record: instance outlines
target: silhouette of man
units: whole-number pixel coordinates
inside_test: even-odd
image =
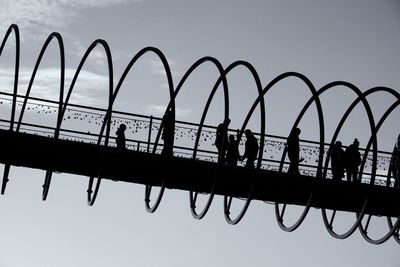
[[[299,164],[300,160],[299,155],[300,151],[299,140],[299,136],[301,132],[302,131],[298,128],[294,128],[291,132],[287,139],[287,146],[288,156],[290,163],[289,170],[288,168],[288,173],[292,174],[299,175]]]
[[[361,162],[361,155],[359,151],[359,142],[356,137],[353,142],[345,151],[345,165],[347,177],[348,182],[357,182],[358,168]]]
[[[246,129],[245,132],[246,139],[245,146],[245,151],[243,156],[241,160],[247,159],[245,167],[248,168],[254,168],[254,162],[257,156],[258,150],[258,142],[256,138],[253,134],[250,129]]]
[[[238,144],[239,146],[239,130],[237,130],[237,135],[236,140],[234,135],[229,135],[229,139],[227,145],[227,149],[226,160],[228,165],[231,166],[236,166],[240,156],[239,153]]]
[[[400,135],[399,135],[396,142],[391,159],[390,166],[394,180],[394,187],[396,188],[400,188]],[[387,186],[391,185],[390,184],[390,181],[387,181]]]
[[[174,120],[172,114],[172,113],[169,109],[164,116],[161,123],[161,127],[163,130],[161,139],[162,138],[164,142],[164,146],[162,151],[161,154],[164,155],[169,156],[173,156],[173,152],[174,132]]]
[[[218,153],[218,163],[224,163],[225,161],[225,156],[227,147],[228,139],[227,135],[228,127],[231,121],[229,118],[225,120],[224,121],[224,122],[219,124],[217,128],[216,133],[215,146],[217,147]]]
[[[120,124],[118,130],[117,128],[116,135],[117,135],[116,140],[117,148],[124,149],[126,148],[126,142],[125,135],[126,125],[124,124]]]
[[[344,151],[342,148],[342,144],[340,141],[336,141],[335,145],[334,146],[330,152],[331,160],[332,175],[332,179],[335,180],[341,181],[344,175]]]

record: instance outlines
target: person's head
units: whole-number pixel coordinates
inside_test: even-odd
[[[235,140],[235,136],[233,135],[229,135],[229,142],[234,142]]]
[[[252,133],[250,129],[246,129],[245,132],[245,136],[248,137],[252,135]]]
[[[355,138],[353,142],[353,145],[358,148],[359,146],[359,142],[357,138]]]
[[[336,141],[335,146],[335,147],[340,148],[342,147],[342,142],[340,141]]]
[[[294,128],[291,133],[290,135],[299,136],[301,132],[300,128]]]
[[[120,130],[125,131],[127,127],[126,126],[126,125],[122,123],[121,125],[120,123],[119,129],[122,129]]]

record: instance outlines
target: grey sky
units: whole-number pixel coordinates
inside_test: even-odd
[[[189,66],[199,58],[208,55],[217,57],[225,67],[237,59],[247,60],[255,66],[264,85],[283,72],[296,71],[307,75],[317,88],[336,80],[345,80],[353,83],[363,90],[380,85],[390,87],[398,91],[400,62],[400,4],[396,0],[374,1],[369,0],[335,1],[160,1],[99,0],[95,1],[39,0],[1,0],[0,27],[4,33],[11,22],[19,24],[23,38],[20,87],[22,91],[26,88],[36,58],[42,44],[52,31],[59,31],[64,37],[67,56],[67,85],[87,46],[97,38],[103,38],[110,44],[113,54],[116,81],[133,55],[145,46],[155,46],[162,50],[172,64],[175,86]],[[368,245],[358,232],[344,242],[331,238],[324,228],[319,210],[313,210],[303,225],[294,233],[283,233],[276,224],[272,205],[253,202],[244,221],[233,227],[224,222],[221,197],[216,199],[208,216],[202,222],[191,219],[187,193],[168,190],[160,208],[154,215],[147,214],[143,206],[144,190],[142,186],[104,181],[95,207],[85,206],[87,178],[64,175],[55,175],[47,202],[40,201],[43,172],[13,168],[6,194],[0,201],[3,216],[0,222],[0,266],[195,266],[369,266],[396,267],[400,261],[398,244],[392,239],[380,246]],[[168,99],[165,76],[156,56],[146,55],[129,75],[116,105],[125,111],[160,115]],[[309,97],[306,87],[293,78],[278,84],[267,98],[268,133],[286,135],[299,111]],[[178,99],[178,117],[194,122],[198,121],[207,96],[218,76],[214,67],[206,65],[193,74]],[[102,106],[107,95],[107,82],[105,56],[97,47],[77,84],[75,101]],[[229,75],[232,126],[239,127],[256,94],[254,83],[245,69],[237,69]],[[32,92],[36,95],[57,98],[58,57],[54,43],[45,58]],[[355,96],[339,88],[322,98],[327,122],[327,138],[330,138],[339,117]],[[369,136],[365,115],[361,109],[353,114],[340,137],[346,145],[356,136],[364,144]],[[399,131],[398,120],[400,113],[395,111],[380,135],[380,148],[390,150]],[[13,51],[9,46],[0,60],[0,84],[10,91],[12,83]],[[303,138],[317,139],[317,122],[314,109],[301,124]],[[385,94],[371,97],[374,110],[378,115],[394,101]],[[213,103],[208,122],[214,124],[222,120],[221,94]],[[342,230],[351,225],[354,215],[343,214],[338,221],[338,229]],[[385,218],[373,220],[376,235],[386,230]],[[259,124],[256,114],[251,125],[256,131]],[[293,208],[294,216],[301,211]]]

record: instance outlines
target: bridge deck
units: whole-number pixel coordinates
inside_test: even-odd
[[[40,169],[44,170],[49,168],[55,171],[86,176],[97,175],[101,165],[101,178],[156,186],[160,186],[164,178],[167,188],[208,193],[215,178],[216,183],[215,194],[239,197],[247,197],[252,182],[254,186],[252,199],[299,205],[306,205],[310,192],[314,192],[312,207],[334,209],[344,211],[359,212],[366,197],[370,198],[366,210],[367,214],[397,217],[400,213],[400,191],[396,189],[380,186],[333,181],[329,179],[318,179],[308,176],[295,176],[277,172],[262,170],[249,170],[242,167],[233,168],[212,162],[198,161],[185,158],[168,158],[158,154],[152,154],[129,150],[121,150],[111,147],[97,146],[93,144],[63,140],[56,141],[51,138],[23,133],[17,133],[4,130],[0,130],[0,145],[2,149],[0,156],[0,162],[18,166]]]

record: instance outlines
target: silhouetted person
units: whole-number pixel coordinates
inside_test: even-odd
[[[227,147],[228,139],[227,133],[229,124],[230,124],[230,120],[228,117],[228,119],[218,125],[216,132],[215,146],[217,147],[218,153],[218,162],[220,163],[224,163],[225,161],[225,156]]]
[[[399,135],[396,142],[391,159],[390,166],[394,180],[394,187],[396,188],[400,188],[400,135]],[[387,186],[391,185],[390,184],[390,181],[387,181]]]
[[[174,119],[172,115],[172,114],[171,110],[167,111],[163,118],[161,123],[161,127],[163,130],[161,139],[162,138],[164,142],[164,146],[162,151],[161,153],[162,155],[173,156],[173,152],[174,132]]]
[[[242,161],[247,158],[246,164],[245,167],[248,168],[254,168],[254,162],[257,156],[258,150],[258,142],[256,138],[253,134],[250,129],[246,129],[245,132],[246,139],[245,146],[245,151],[243,156],[242,157]]]
[[[227,146],[226,161],[229,166],[237,166],[237,163],[240,157],[239,152],[238,146],[239,144],[239,130],[237,130],[237,135],[236,140],[234,135],[229,135]]]
[[[117,128],[116,135],[117,135],[116,140],[117,148],[124,149],[126,148],[126,142],[125,135],[126,125],[124,124],[120,124],[118,130]]]
[[[291,132],[287,139],[287,146],[288,156],[290,163],[289,170],[288,168],[288,173],[292,174],[299,175],[299,164],[300,160],[299,155],[300,151],[299,140],[299,136],[301,132],[302,131],[298,128],[294,128]]]
[[[330,154],[331,159],[332,179],[341,181],[344,175],[344,164],[345,164],[344,160],[345,160],[344,156],[344,151],[342,148],[342,144],[340,141],[336,141],[336,142],[333,148],[331,149]]]
[[[359,142],[356,138],[351,145],[345,150],[345,167],[347,176],[347,180],[350,182],[357,182],[358,168],[361,162],[361,155],[359,151]]]

